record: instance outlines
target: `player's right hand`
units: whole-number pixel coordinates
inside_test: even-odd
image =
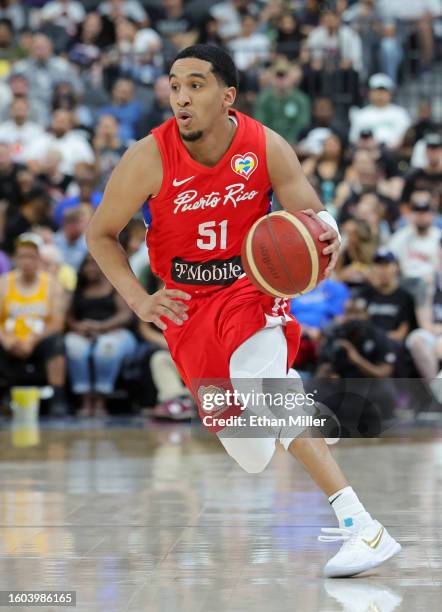
[[[188,319],[187,311],[190,306],[181,300],[191,300],[191,295],[179,290],[165,289],[161,289],[155,293],[147,296],[147,298],[135,311],[137,315],[141,320],[154,323],[163,331],[167,329],[167,325],[161,318],[161,316],[179,325]]]

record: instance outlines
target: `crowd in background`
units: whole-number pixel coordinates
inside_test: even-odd
[[[110,399],[123,388],[138,406],[155,406],[155,416],[182,419],[192,414],[192,403],[172,363],[163,335],[154,326],[138,322],[88,255],[84,235],[88,221],[100,201],[109,175],[130,144],[170,117],[168,70],[175,53],[196,41],[221,46],[231,53],[241,76],[236,109],[250,114],[285,137],[296,151],[307,176],[329,212],[337,218],[344,244],[335,274],[310,293],[292,301],[291,309],[303,326],[301,349],[294,365],[305,377],[361,378],[418,377],[430,383],[438,400],[437,378],[442,356],[442,245],[442,160],[441,99],[424,97],[402,106],[396,102],[397,93],[410,80],[432,82],[441,66],[442,0],[403,3],[396,0],[228,0],[224,1],[184,0],[82,0],[0,0],[0,387],[44,377],[54,389],[51,413],[60,417],[70,411],[66,393],[74,394],[76,415],[107,415]],[[145,230],[141,217],[133,219],[120,238],[134,271],[150,292],[158,283],[150,272],[144,238]]]

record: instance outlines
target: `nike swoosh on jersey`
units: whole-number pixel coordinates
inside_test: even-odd
[[[180,181],[178,181],[175,177],[172,182],[173,186],[178,187],[194,178],[194,176],[192,176]]]
[[[384,531],[384,527],[381,527],[379,531],[375,537],[370,541],[363,538],[362,539],[363,542],[368,546],[373,549],[374,549],[378,546]]]

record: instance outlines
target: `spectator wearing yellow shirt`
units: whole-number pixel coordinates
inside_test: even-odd
[[[65,367],[64,344],[61,334],[64,327],[65,313],[63,293],[59,283],[46,272],[42,271],[40,254],[41,240],[39,236],[32,233],[26,233],[19,236],[16,241],[14,254],[15,270],[0,277],[0,370],[5,373],[12,367],[16,371],[27,363],[44,364],[48,383],[55,389],[50,413],[54,416],[62,416],[66,414],[66,405],[64,401]]]

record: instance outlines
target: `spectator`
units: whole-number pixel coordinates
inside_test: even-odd
[[[342,378],[387,378],[393,374],[393,365],[396,359],[392,350],[392,346],[387,337],[382,331],[369,321],[365,300],[358,298],[354,298],[347,302],[343,321],[329,327],[326,333],[326,341],[321,351],[320,362],[321,366],[327,365],[328,374],[333,373]]]
[[[255,118],[285,137],[292,145],[297,142],[300,131],[308,125],[310,120],[310,102],[307,96],[297,88],[301,77],[301,73],[298,67],[289,63],[286,59],[282,58],[275,62],[271,70],[271,88],[263,91],[259,94],[256,101]]]
[[[441,126],[438,122],[436,122],[433,116],[433,109],[432,100],[427,98],[421,98],[418,104],[417,115],[417,119],[410,127],[406,134],[404,140],[407,146],[412,147],[419,141],[424,139],[425,136],[430,133],[438,132]],[[408,157],[408,160],[411,156],[411,151]]]
[[[377,245],[367,222],[359,219],[350,219],[342,225],[343,234],[345,239],[342,251],[336,267],[336,276],[338,280],[345,283],[352,288],[360,288],[366,284],[370,271]]]
[[[269,59],[270,49],[270,41],[266,36],[258,31],[258,22],[257,17],[249,13],[245,13],[242,17],[241,22],[241,31],[240,35],[229,42],[228,47],[232,55],[237,68],[245,79],[247,75],[246,73],[251,70],[253,71],[264,64]]]
[[[41,262],[39,253],[40,239],[33,234],[25,233],[17,239],[14,250],[15,270],[0,277],[0,360],[2,373],[13,370],[15,377],[18,370],[22,373],[25,364],[39,366],[44,363],[48,383],[54,388],[54,394],[50,411],[53,416],[65,416],[67,409],[64,398],[65,366],[63,339],[61,333],[63,329],[65,313],[63,306],[62,290],[58,283],[45,272],[40,271]]]
[[[132,319],[131,311],[102,273],[91,256],[87,255],[78,272],[78,281],[68,315],[68,332],[66,336],[66,348],[72,391],[82,399],[78,416],[105,416],[107,412],[106,405],[108,396],[113,392],[117,378],[124,361],[133,355],[137,345],[135,337],[128,327]]]
[[[45,34],[37,33],[33,37],[30,57],[21,61],[16,63],[14,67],[14,72],[24,76],[27,80],[30,88],[29,93],[30,97],[38,101],[48,109],[52,98],[53,90],[56,84],[61,81],[67,81],[71,83],[76,91],[81,91],[81,83],[79,78],[67,60],[61,57],[54,56],[52,44],[49,38]],[[48,119],[48,113],[46,110],[46,116]]]
[[[171,117],[173,113],[172,113],[170,105],[170,88],[168,76],[164,75],[156,80],[154,87],[154,98],[153,103],[148,112],[144,114],[138,122],[136,128],[136,137],[140,139],[146,136],[155,127],[156,127]]]
[[[430,283],[438,269],[439,245],[441,231],[433,225],[434,219],[434,214],[431,203],[431,197],[428,192],[418,191],[412,194],[411,199],[409,222],[406,226],[396,231],[393,235],[388,246],[397,258],[403,276],[410,279],[414,279],[417,284],[421,279]]]
[[[412,355],[416,368],[423,379],[429,382],[439,402],[442,400],[441,376],[440,365],[442,358],[442,288],[441,284],[442,258],[442,244],[439,244],[439,262],[437,272],[432,280],[428,285],[424,301],[417,309],[417,316],[419,327],[408,336],[406,344]]]
[[[9,19],[1,18],[0,23],[0,77],[4,77],[8,75],[12,67],[14,62],[25,57],[26,55],[25,51],[18,45],[14,42],[14,32],[12,24]]]
[[[275,45],[275,50],[276,54],[285,56],[290,61],[295,61],[299,58],[302,37],[300,25],[293,13],[286,11],[279,17],[277,25]]]
[[[385,213],[384,207],[379,198],[378,194],[374,192],[366,191],[361,196],[354,208],[354,217],[366,221],[370,228],[371,233],[377,245],[380,246],[385,245],[388,241],[390,237],[390,230],[388,224],[384,219]]]
[[[3,247],[6,252],[12,253],[14,248],[15,240],[19,235],[32,229],[34,225],[44,225],[53,228],[53,223],[50,217],[50,205],[48,197],[45,191],[37,186],[24,195],[17,210],[8,215],[6,225]]]
[[[69,209],[77,208],[83,203],[87,204],[94,208],[98,206],[102,198],[102,192],[97,189],[97,175],[94,167],[83,164],[77,166],[75,177],[75,185],[77,192],[75,195],[69,195],[55,206],[53,213],[55,222],[58,226],[62,223],[65,212]],[[71,190],[72,185],[68,188]]]
[[[103,24],[101,16],[96,12],[90,12],[79,25],[79,30],[71,48],[69,52],[69,60],[81,69],[89,69],[96,62],[100,59],[101,50],[108,45],[103,34]],[[113,42],[113,38],[109,43]]]
[[[390,77],[395,84],[397,84],[399,72],[404,55],[403,47],[398,39],[395,24],[390,22],[384,24],[382,30],[382,37],[380,42],[379,59],[380,71]]]
[[[68,110],[60,109],[53,113],[50,131],[44,133],[31,144],[29,146],[24,154],[24,158],[27,162],[37,173],[42,171],[42,159],[47,156],[48,152],[55,150],[60,152],[61,156],[60,170],[63,174],[70,175],[74,174],[75,166],[80,163],[94,163],[95,159],[93,151],[91,147],[85,138],[73,129],[74,125],[72,112]]]
[[[22,3],[15,2],[11,2],[10,0],[2,1],[0,7],[0,19],[5,19],[9,20],[12,25],[14,31],[17,32],[22,31],[25,27],[27,22],[26,17],[25,9]]]
[[[379,16],[376,9],[376,0],[359,0],[346,9],[342,16],[343,22],[351,27],[361,37],[364,69],[365,75],[375,73],[376,62],[380,39],[381,24]]]
[[[124,78],[119,78],[112,89],[112,101],[111,105],[101,108],[99,112],[99,116],[106,115],[113,115],[119,124],[119,135],[124,145],[126,145],[136,137],[136,124],[140,119],[142,112],[142,108],[141,103],[134,99],[134,85],[132,81]]]
[[[340,139],[336,134],[331,133],[325,140],[321,155],[317,158],[310,157],[304,162],[303,167],[305,173],[312,181],[318,192],[321,201],[328,210],[334,214],[336,213],[334,202],[336,190],[337,186],[343,181],[345,175],[344,150],[343,144]]]
[[[368,314],[371,321],[386,333],[390,339],[402,344],[415,325],[415,312],[414,301],[410,294],[399,285],[399,269],[397,260],[393,253],[387,249],[383,248],[378,250],[374,256],[373,267],[370,277],[370,285],[360,292],[359,296],[365,300]]]
[[[340,421],[344,437],[361,435],[371,437],[379,433],[380,421],[389,417],[393,414],[396,392],[391,380],[387,380],[393,373],[396,357],[392,344],[387,336],[369,320],[364,299],[352,299],[347,303],[344,320],[327,329],[319,360],[319,367],[315,376],[321,378],[326,377],[336,379],[327,381],[320,385],[318,399],[322,401],[334,411]]]
[[[205,19],[199,26],[198,31],[198,36],[196,42],[198,44],[210,44],[221,47],[225,47],[224,46],[223,40],[219,32],[219,25],[217,20],[213,17],[209,15]]]
[[[63,262],[63,257],[61,252],[55,244],[49,244],[43,244],[40,248],[40,253],[42,269],[56,279],[59,284],[64,290],[66,297],[66,304],[75,288],[77,283],[77,275],[75,269],[71,266]]]
[[[410,197],[413,192],[417,190],[422,191],[422,190],[429,191],[432,195],[435,210],[442,214],[442,137],[437,133],[430,133],[425,136],[422,143],[422,166],[418,165],[416,169],[411,171],[406,178],[401,198],[401,202],[405,204],[409,203]],[[416,161],[412,161],[412,165],[416,167]],[[418,142],[415,149],[421,144]],[[416,159],[417,155],[412,155]]]
[[[325,140],[333,132],[338,135],[343,143],[345,142],[345,128],[336,116],[335,108],[331,98],[318,96],[313,100],[312,116],[312,120],[310,124],[300,132],[299,137],[301,141],[298,143],[297,150],[301,156],[308,155],[319,155],[322,153]]]
[[[30,97],[30,89],[28,80],[24,75],[12,73],[8,79],[8,103],[6,104],[0,105],[0,120],[5,121],[11,118],[10,113],[11,106],[13,99],[22,98],[28,101],[30,108],[30,112],[29,119],[37,123],[42,126],[46,125],[48,117],[47,109],[44,103],[34,97]]]
[[[87,253],[87,247],[85,239],[85,231],[88,220],[83,210],[77,208],[66,210],[63,217],[62,229],[58,230],[54,237],[54,243],[59,249],[62,255],[63,261],[69,265],[75,270],[79,269]]]
[[[308,37],[312,31],[319,27],[321,16],[321,4],[322,4],[321,0],[306,0],[305,3],[301,3],[301,9],[299,15],[300,15],[301,29],[303,36]]]
[[[158,53],[163,43],[157,32],[148,28],[139,31],[137,23],[130,19],[120,18],[116,23],[116,38],[114,46],[106,50],[102,63],[105,67],[105,77],[110,87],[118,76],[131,81],[144,84],[152,84],[155,80],[159,73],[159,65],[161,65],[161,57]]]
[[[10,206],[10,210],[18,207],[20,196],[20,190],[17,178],[18,173],[22,166],[14,162],[12,158],[10,144],[0,141],[0,201],[5,201]]]
[[[317,64],[322,66],[331,65],[336,68],[338,67],[345,68],[351,67],[357,71],[361,71],[363,67],[362,56],[362,45],[360,37],[357,33],[347,26],[342,24],[338,12],[333,9],[327,8],[322,12],[321,21],[321,25],[311,31],[307,40],[307,47],[311,57]]]
[[[43,130],[40,125],[35,122],[29,120],[30,112],[30,106],[28,100],[22,97],[13,99],[10,109],[11,118],[10,120],[0,124],[0,142],[9,143],[12,157],[17,162],[23,162],[24,152],[29,146],[33,140],[38,138],[43,134]]]
[[[299,350],[295,361],[291,366],[298,370],[307,371],[316,365],[319,349],[319,343],[322,332],[337,317],[343,315],[345,303],[350,298],[350,292],[345,284],[330,278],[323,281],[312,291],[293,299],[290,306],[290,311],[301,325],[302,330]]]
[[[419,2],[404,2],[401,0],[378,0],[379,10],[384,20],[395,21],[398,25],[398,32],[401,42],[405,43],[410,31],[417,34],[419,42],[419,55],[422,69],[427,69],[433,60],[434,49],[433,20],[441,15],[441,6],[439,0],[419,0]]]
[[[355,152],[352,163],[347,169],[345,179],[338,187],[336,191],[335,206],[340,209],[339,218],[339,222],[344,222],[353,211],[362,194],[366,192],[376,193],[386,206],[392,203],[392,208],[395,209],[395,205],[390,199],[393,191],[397,190],[396,185],[392,186],[390,180],[385,179],[385,173],[380,164],[373,159],[373,152],[361,149]],[[394,209],[391,214],[394,218]]]
[[[73,176],[64,173],[60,170],[60,166],[62,159],[61,153],[55,149],[49,149],[46,154],[41,160],[39,171],[37,178],[47,191],[51,199],[55,202],[61,201],[65,196],[66,192],[73,180]]]
[[[405,134],[411,123],[411,120],[406,110],[399,106],[391,103],[394,87],[394,83],[387,75],[379,73],[371,77],[369,83],[370,92],[369,93],[370,104],[362,109],[356,110],[352,113],[351,118],[350,141],[356,143],[359,139],[362,131],[371,129],[377,141],[393,149],[399,147]]]
[[[99,190],[103,191],[112,172],[126,150],[119,137],[118,132],[118,124],[114,116],[110,115],[102,115],[99,120],[95,133],[93,141],[93,145],[97,162],[97,168],[99,175]]]

